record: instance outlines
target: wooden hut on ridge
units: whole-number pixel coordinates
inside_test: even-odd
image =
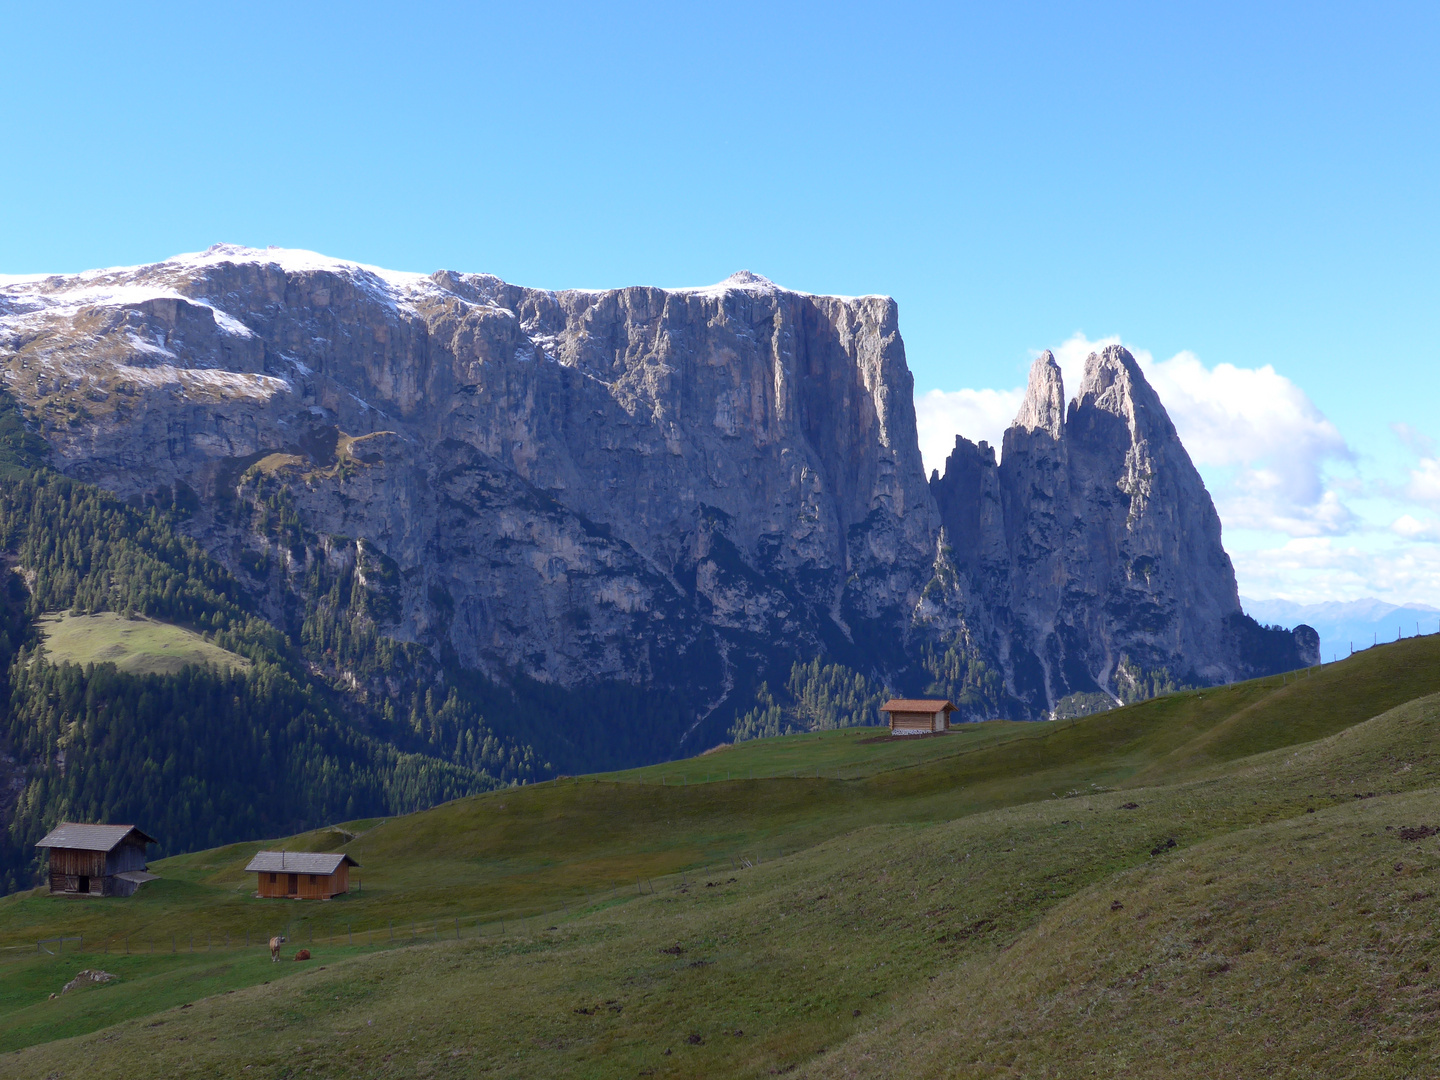
[[[958,710],[949,700],[912,699],[890,699],[879,710],[889,715],[889,726],[892,735],[907,735],[947,732],[950,727],[949,714]]]

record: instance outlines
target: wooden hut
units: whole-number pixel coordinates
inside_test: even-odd
[[[949,715],[957,709],[949,700],[910,699],[891,699],[881,706],[881,711],[888,714],[891,735],[909,735],[947,732],[950,728]]]
[[[155,879],[146,866],[146,845],[158,842],[132,825],[105,825],[63,822],[35,845],[49,852],[49,886],[51,895],[96,896],[130,896],[143,882]]]
[[[258,876],[257,895],[263,898],[324,899],[348,892],[348,868],[360,865],[346,853],[308,853],[277,851],[263,851],[257,853],[246,868],[246,872],[256,872]]]

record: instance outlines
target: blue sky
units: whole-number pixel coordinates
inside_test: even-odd
[[[482,269],[536,287],[708,284],[744,266],[799,290],[895,295],[934,456],[947,424],[981,437],[1000,425],[1037,349],[1066,347],[1073,372],[1086,345],[1115,337],[1141,352],[1216,497],[1245,593],[1313,601],[1369,595],[1440,604],[1440,274],[1435,263],[1440,230],[1440,9],[1433,4],[830,5],[419,5],[6,5],[0,90],[7,164],[0,171],[0,273],[55,272],[150,261],[220,241],[305,248],[403,270]]]

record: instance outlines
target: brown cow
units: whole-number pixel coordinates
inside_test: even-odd
[[[279,962],[280,956],[280,948],[287,940],[285,936],[276,936],[271,938],[269,943],[272,962]]]

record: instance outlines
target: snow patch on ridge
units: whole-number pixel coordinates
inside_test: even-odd
[[[97,271],[69,278],[37,277],[18,283],[0,284],[0,297],[10,302],[13,314],[0,316],[0,325],[20,329],[35,329],[46,320],[73,318],[86,308],[105,307],[132,307],[158,299],[170,299],[209,309],[219,329],[232,336],[246,338],[255,336],[247,326],[205,298],[186,295],[173,288],[159,284],[103,283],[84,282],[73,287],[65,287],[71,282],[79,282],[93,274],[110,273]],[[25,285],[50,285],[44,290],[24,289]]]
[[[436,286],[427,274],[395,271],[376,266],[335,258],[304,249],[272,247],[261,249],[229,244],[217,244],[203,252],[182,254],[171,257],[158,266],[206,267],[229,263],[246,263],[275,266],[287,273],[310,273],[323,271],[353,277],[357,272],[370,275],[394,289],[408,291]]]
[[[150,367],[115,365],[116,376],[134,383],[160,389],[203,390],[260,399],[268,401],[277,394],[290,391],[294,388],[286,379],[254,373],[231,372],[220,369],[180,368],[169,363]]]
[[[391,270],[325,256],[308,250],[277,248],[258,249],[219,243],[203,252],[179,254],[159,263],[92,270],[70,275],[0,275],[0,300],[10,311],[0,317],[0,325],[18,330],[38,330],[43,323],[54,319],[72,319],[87,307],[129,307],[159,299],[179,300],[211,310],[220,329],[231,336],[248,339],[254,336],[248,326],[208,298],[183,291],[195,272],[234,263],[275,267],[288,274],[335,273],[396,308],[409,308],[409,298],[419,291],[439,288],[427,275]]]

